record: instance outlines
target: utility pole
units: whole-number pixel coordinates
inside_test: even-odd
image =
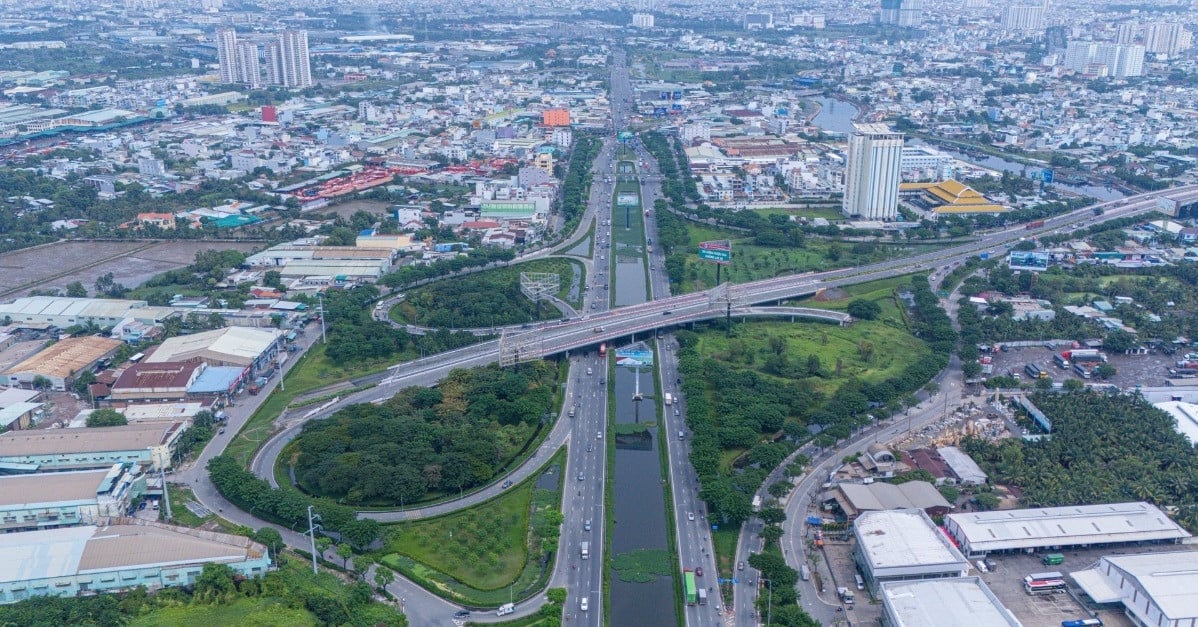
[[[772,619],[772,581],[764,578],[760,578],[759,581],[768,584],[767,589],[768,593],[767,600],[767,619],[765,625],[768,627]]]
[[[317,290],[316,297],[316,301],[320,303],[320,344],[328,344],[328,339],[325,335],[325,296]]]
[[[167,488],[163,466],[161,463],[159,466],[159,472],[163,495],[163,499],[165,506],[165,514],[167,522],[169,522],[173,519],[169,497],[169,492]]]
[[[315,532],[317,527],[314,523],[313,506],[309,504],[308,509],[308,517],[309,525],[308,534],[310,538],[310,546],[312,558],[312,566],[314,575],[318,573],[317,562],[317,555],[315,541]]]

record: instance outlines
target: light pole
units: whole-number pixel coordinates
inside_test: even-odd
[[[313,505],[308,505],[308,517],[309,525],[308,534],[310,537],[310,546],[312,558],[312,566],[314,575],[318,573],[317,564],[317,555],[315,541],[315,532],[318,527],[314,523]],[[319,520],[319,515],[314,517]]]
[[[322,344],[327,344],[325,320],[325,312],[323,308],[323,296],[322,292],[318,292],[318,298],[320,318],[321,326]]]

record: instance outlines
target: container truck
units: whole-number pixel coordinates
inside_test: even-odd
[[[697,592],[697,588],[695,574],[692,569],[684,569],[684,585],[686,597],[686,603],[689,605],[695,605],[698,599]]]
[[[697,590],[698,600],[698,605],[707,605],[707,593],[706,589],[701,589],[701,588]]]
[[[1043,227],[1045,223],[1044,220],[1038,220],[1027,223],[1025,229],[1029,230],[1041,227]]]

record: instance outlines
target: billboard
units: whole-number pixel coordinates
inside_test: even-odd
[[[638,343],[615,351],[616,363],[617,367],[635,368],[640,367],[652,367],[654,364],[654,356],[652,351],[642,343]]]
[[[640,204],[639,195],[635,192],[621,192],[617,194],[617,206],[636,206]]]
[[[1049,254],[1046,252],[1024,251],[1012,251],[1009,255],[1009,265],[1012,270],[1026,270],[1038,272],[1046,270],[1049,262]]]
[[[711,261],[719,264],[726,265],[731,264],[731,240],[718,240],[714,241],[700,242],[698,253],[699,258],[706,261]]]

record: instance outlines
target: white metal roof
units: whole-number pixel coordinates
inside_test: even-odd
[[[983,484],[987,481],[988,476],[970,456],[955,446],[949,446],[936,449],[941,457],[957,477],[963,482]]]
[[[116,318],[125,317],[129,310],[148,306],[146,301],[130,300],[34,296],[16,299],[12,304],[0,305],[0,314],[10,315],[14,320],[22,320],[24,316],[56,316]]]
[[[1123,601],[1127,608],[1141,619],[1153,624],[1158,623],[1155,615],[1150,621],[1145,615],[1144,596],[1164,614],[1166,622],[1181,621],[1187,623],[1198,619],[1198,558],[1198,551],[1177,551],[1176,552],[1110,556],[1102,557],[1096,568],[1071,574],[1087,593],[1101,597],[1107,602]]]
[[[924,511],[920,509],[906,509],[865,512],[854,521],[855,531],[862,550],[872,569],[900,567],[945,565],[968,570],[967,560],[936,527]]]
[[[221,329],[171,338],[165,341],[146,359],[146,363],[155,363],[181,361],[208,356],[219,361],[243,365],[249,365],[261,355],[281,336],[282,332],[276,329],[263,329],[244,327],[228,327]]]
[[[1004,550],[1078,544],[1096,544],[1190,538],[1188,533],[1156,507],[1144,502],[1123,503],[949,514],[946,518],[946,524],[956,537],[967,542],[971,552]]]
[[[965,577],[927,580],[883,582],[880,587],[881,595],[889,616],[895,620],[892,627],[960,627],[964,625],[971,627],[1022,627],[1021,623],[1006,609],[978,577]]]
[[[68,576],[77,572],[84,548],[96,530],[94,526],[82,526],[21,533],[0,534],[0,551],[5,557],[0,563],[0,583]]]
[[[1198,404],[1181,401],[1168,401],[1153,404],[1155,407],[1168,413],[1174,418],[1176,430],[1188,438],[1191,444],[1198,444]]]

